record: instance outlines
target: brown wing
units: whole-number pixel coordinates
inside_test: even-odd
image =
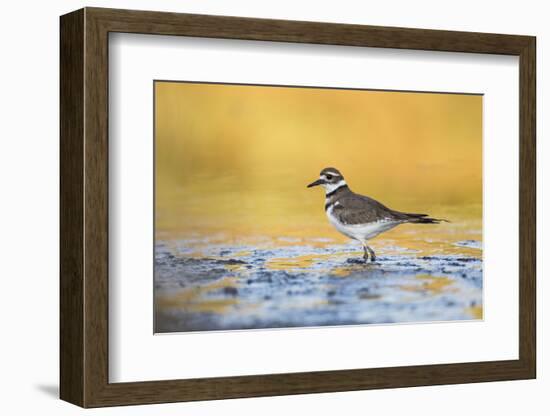
[[[338,199],[338,203],[334,207],[334,214],[345,224],[363,224],[382,220],[393,221],[397,222],[406,220],[402,215],[388,208],[379,202],[369,197],[355,194],[350,194]]]

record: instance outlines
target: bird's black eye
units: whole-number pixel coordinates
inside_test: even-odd
[[[325,176],[327,180],[332,180],[333,176],[329,174],[326,174]]]

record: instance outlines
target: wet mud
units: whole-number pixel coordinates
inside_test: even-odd
[[[481,241],[470,239],[451,242],[435,250],[409,249],[391,241],[383,241],[374,247],[377,251],[377,261],[364,263],[358,244],[351,242],[342,244],[326,239],[304,241],[296,238],[280,239],[261,238],[243,243],[205,238],[192,238],[180,240],[157,241],[155,248],[155,333],[175,332],[298,327],[381,324],[482,319],[482,270]]]

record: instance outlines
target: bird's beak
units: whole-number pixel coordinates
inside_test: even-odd
[[[325,183],[322,179],[319,179],[313,182],[308,185],[307,184],[307,188],[310,188],[316,186],[321,185]]]

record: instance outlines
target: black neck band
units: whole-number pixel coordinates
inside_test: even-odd
[[[328,193],[326,193],[326,197],[330,197],[340,190],[344,188],[348,188],[348,185],[346,184],[344,184],[342,185]]]

